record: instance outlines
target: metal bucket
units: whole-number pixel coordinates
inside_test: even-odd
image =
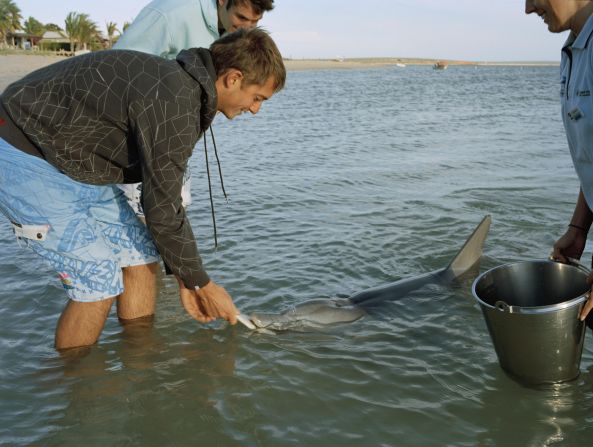
[[[578,378],[585,331],[585,324],[579,320],[578,316],[587,298],[586,294],[590,288],[586,282],[587,274],[582,268],[552,261],[526,261],[496,267],[480,275],[473,283],[472,291],[482,310],[501,367],[514,379],[528,385],[538,385],[563,382]]]

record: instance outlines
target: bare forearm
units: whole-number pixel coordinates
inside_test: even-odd
[[[571,225],[581,228],[586,232],[588,232],[593,221],[593,213],[589,207],[586,201],[582,190],[580,190],[576,206],[571,219],[570,224]]]

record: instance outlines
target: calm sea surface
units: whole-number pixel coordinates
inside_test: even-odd
[[[333,446],[588,446],[593,436],[593,350],[590,331],[587,335],[579,379],[554,389],[536,390],[520,386],[501,372],[480,310],[471,294],[471,276],[450,287],[431,286],[381,306],[360,321],[323,332],[264,335],[219,323],[204,327],[189,319],[179,304],[175,283],[162,278],[155,326],[124,331],[112,314],[99,343],[85,357],[61,358],[52,348],[55,324],[65,301],[59,282],[43,264],[16,243],[4,218],[0,223],[0,444],[52,446],[73,445]],[[202,150],[192,158],[194,203],[189,212],[210,275],[229,290],[242,312],[280,311],[307,299],[342,295],[445,266],[483,216],[491,213],[493,221],[480,271],[513,261],[546,257],[570,218],[578,191],[559,115],[557,67],[452,67],[440,73],[426,67],[386,68],[379,69],[290,72],[286,89],[264,105],[260,115],[228,121],[218,116],[214,125],[229,202],[224,201],[210,151],[220,245],[215,251]]]

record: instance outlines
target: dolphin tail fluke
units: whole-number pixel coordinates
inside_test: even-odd
[[[491,215],[486,215],[478,225],[448,266],[445,272],[455,277],[457,277],[464,273],[477,263],[482,255],[484,242],[488,234],[491,222]]]

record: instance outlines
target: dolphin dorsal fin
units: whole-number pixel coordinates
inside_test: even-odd
[[[478,225],[448,266],[446,271],[451,273],[455,277],[459,276],[468,270],[479,260],[482,255],[482,253],[484,242],[488,234],[491,222],[491,215],[486,215]]]

